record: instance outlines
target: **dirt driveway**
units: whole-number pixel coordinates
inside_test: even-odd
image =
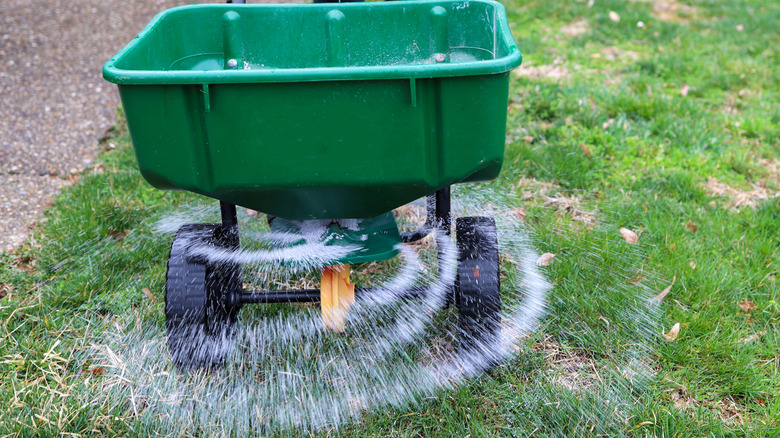
[[[179,0],[80,0],[37,2],[26,0],[1,0],[0,5],[0,135],[0,251],[10,249],[20,244],[46,204],[66,183],[69,175],[83,171],[97,155],[99,139],[114,122],[115,108],[119,101],[115,86],[104,81],[101,75],[102,64],[125,44],[159,11],[169,7],[202,2]]]

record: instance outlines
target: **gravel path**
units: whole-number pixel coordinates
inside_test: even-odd
[[[10,249],[20,244],[46,204],[66,184],[68,175],[83,171],[93,161],[98,149],[98,140],[114,122],[115,108],[119,101],[115,86],[104,81],[101,72],[102,64],[131,39],[159,11],[169,7],[198,2],[179,0],[80,0],[41,2],[25,0],[0,0],[0,123],[0,247],[0,251]]]

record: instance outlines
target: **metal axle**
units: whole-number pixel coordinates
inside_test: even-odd
[[[292,303],[320,303],[320,289],[301,289],[299,290],[284,290],[270,291],[266,290],[256,291],[238,291],[233,293],[232,300],[240,305],[249,304]],[[404,293],[396,298],[400,299],[417,299],[424,298],[426,288],[416,287],[402,292]],[[359,301],[372,293],[373,289],[355,289],[355,299]]]

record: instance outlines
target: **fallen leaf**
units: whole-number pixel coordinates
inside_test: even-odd
[[[680,323],[675,323],[672,327],[669,331],[669,332],[663,334],[664,338],[668,341],[670,342],[675,341],[679,334],[680,328]]]
[[[591,157],[591,152],[587,144],[583,143],[580,143],[580,146],[586,156]]]
[[[634,244],[638,243],[638,235],[633,231],[626,228],[620,228],[620,231],[621,235],[626,242],[630,244]]]
[[[611,21],[615,22],[619,22],[620,20],[620,16],[614,11],[610,11],[609,13],[609,17]]]
[[[149,288],[144,287],[143,289],[142,287],[142,291],[152,303],[157,303],[157,299],[155,295],[153,294]]]
[[[654,425],[654,423],[650,421],[644,421],[639,423],[634,427],[637,428],[647,425]]]
[[[689,265],[691,268],[691,269],[695,270],[697,266],[696,262],[695,261],[691,261],[690,260]]]
[[[741,309],[742,311],[746,312],[750,312],[756,309],[756,305],[751,301],[750,301],[746,299],[741,302],[737,304]]]
[[[694,233],[698,231],[698,226],[690,220],[685,224],[685,228],[689,231]]]
[[[522,138],[525,142],[529,144],[533,142],[534,138],[535,137],[530,136],[526,136]]]
[[[537,263],[536,261],[537,266],[548,266],[554,259],[556,255],[552,253],[544,253],[538,258]]]
[[[687,97],[688,93],[689,93],[690,87],[687,85],[683,85],[681,89],[681,93],[682,97]]]
[[[672,283],[667,287],[652,300],[660,303],[663,298],[669,293],[672,287],[676,281],[676,276],[674,276],[673,279]]]
[[[740,342],[747,343],[747,342],[751,342],[761,339],[759,338],[766,334],[765,333],[764,331],[760,331],[755,334],[753,334],[745,338],[740,339]]]
[[[517,208],[516,210],[515,208],[515,215],[518,219],[523,220],[527,219],[526,218],[526,214],[525,210],[521,208]]]
[[[641,282],[647,278],[645,277],[640,275],[640,276],[635,277],[630,280],[632,284],[637,284]]]
[[[744,25],[740,24],[739,23],[736,27],[736,29],[738,32],[742,32],[744,29]]]
[[[109,237],[110,237],[116,241],[119,242],[123,241],[124,239],[129,233],[127,230],[116,230],[112,228],[108,230]]]

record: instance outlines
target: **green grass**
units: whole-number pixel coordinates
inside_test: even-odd
[[[780,432],[780,282],[780,197],[757,199],[755,205],[732,208],[733,199],[707,191],[708,177],[747,193],[759,184],[775,195],[779,189],[778,173],[765,163],[780,160],[780,71],[778,64],[780,6],[770,1],[695,1],[662,20],[651,2],[609,1],[594,3],[567,1],[507,1],[508,16],[528,69],[554,64],[564,70],[562,77],[512,75],[506,160],[502,178],[486,188],[518,196],[538,251],[558,254],[545,273],[554,286],[543,326],[521,355],[485,377],[421,400],[415,406],[371,412],[333,434],[353,436],[771,436]],[[103,405],[85,400],[104,380],[87,353],[118,318],[129,313],[156,325],[162,323],[162,303],[152,303],[141,290],[148,287],[161,300],[168,241],[151,230],[156,218],[186,203],[207,203],[190,194],[156,191],[147,185],[136,170],[124,124],[120,121],[114,149],[103,152],[95,168],[87,171],[58,197],[22,249],[0,255],[0,299],[0,416],[0,435],[21,436],[152,434],[155,425],[137,422],[123,406]],[[625,386],[619,376],[599,375],[605,384],[582,384],[584,391],[569,391],[547,376],[561,371],[562,358],[584,360],[605,373],[626,361],[634,344],[639,345],[654,374],[648,383]],[[653,296],[677,279],[662,304],[660,325],[655,319],[644,320],[639,290]],[[553,195],[572,200],[593,219],[588,224],[549,202]],[[617,415],[603,406],[612,389],[628,397]],[[640,244],[632,247],[620,239],[620,226],[639,232]],[[682,330],[674,342],[665,342],[659,334],[678,321]],[[559,30],[583,19],[587,23],[580,35],[567,36]],[[757,309],[745,313],[736,304],[752,300]],[[609,10],[619,14],[620,22],[610,21]]]

